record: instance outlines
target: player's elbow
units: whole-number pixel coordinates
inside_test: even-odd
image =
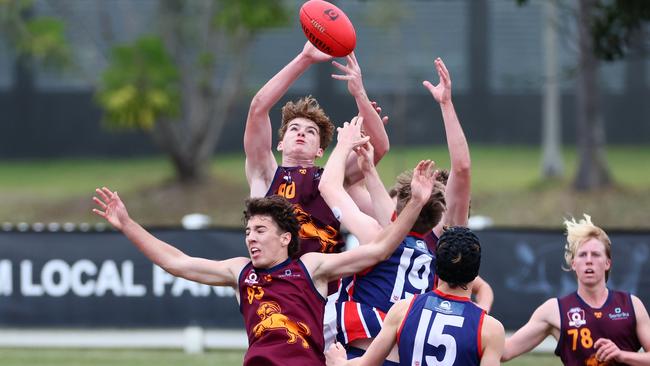
[[[469,176],[471,172],[471,161],[468,156],[468,158],[464,159],[459,159],[459,161],[454,161],[453,164],[452,169],[455,175],[458,176],[465,176],[469,177]]]

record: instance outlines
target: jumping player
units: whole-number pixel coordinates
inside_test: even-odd
[[[389,352],[396,344],[399,351],[399,365],[409,365],[488,366],[499,365],[505,337],[502,324],[479,307],[470,301],[471,283],[478,273],[480,265],[481,251],[479,240],[469,229],[462,227],[449,227],[441,235],[436,252],[437,261],[436,272],[440,280],[439,287],[434,291],[416,295],[412,298],[398,301],[390,310],[386,316],[383,328],[362,357],[347,361],[345,349],[340,343],[331,346],[326,354],[328,366],[359,365],[382,365]]]
[[[611,242],[605,231],[592,223],[590,216],[586,215],[580,221],[566,220],[567,240],[565,248],[565,260],[571,271],[575,271],[578,287],[577,291],[564,297],[550,299],[536,309],[528,322],[511,337],[507,339],[502,360],[507,361],[531,350],[550,335],[558,340],[555,352],[561,359],[564,365],[596,365],[650,365],[650,320],[647,310],[639,298],[628,293],[608,289],[606,284],[612,264],[611,253]],[[642,346],[646,353],[637,352]]]
[[[339,223],[320,196],[317,186],[323,169],[315,166],[315,160],[323,155],[324,150],[332,140],[334,125],[312,96],[302,98],[296,102],[289,102],[282,108],[282,121],[277,148],[282,154],[281,166],[277,163],[272,151],[272,128],[269,113],[273,106],[282,98],[289,88],[312,64],[328,60],[332,57],[316,49],[310,42],[306,42],[302,52],[265,84],[254,97],[251,103],[247,119],[244,140],[246,159],[245,171],[250,188],[250,197],[257,197],[275,194],[283,196],[296,205],[296,209],[301,225],[301,250],[297,255],[313,251],[325,253],[340,252],[344,244],[339,231]],[[361,70],[354,54],[347,56],[346,66],[334,61],[333,65],[342,71],[344,75],[332,75],[334,79],[347,81],[349,91],[355,99],[360,114],[365,120],[365,130],[376,146],[375,162],[379,160],[388,150],[389,142],[381,119],[368,98],[363,85]],[[350,179],[358,180],[363,179],[355,164],[351,164],[347,174]]]
[[[294,102],[288,102],[282,109],[282,118],[277,149],[282,154],[281,165],[276,162],[272,149],[272,127],[269,113],[272,108],[285,94],[293,83],[313,64],[330,60],[330,56],[316,49],[310,42],[306,42],[301,53],[265,84],[253,98],[248,114],[244,136],[244,146],[246,157],[245,170],[250,190],[250,197],[260,197],[276,194],[284,197],[294,204],[301,227],[300,234],[301,248],[296,257],[308,252],[339,253],[344,247],[345,243],[340,231],[340,224],[320,195],[318,185],[323,169],[315,165],[315,160],[322,156],[332,139],[334,126],[314,97],[308,96]],[[363,84],[361,70],[355,56],[352,52],[346,59],[346,66],[334,61],[333,65],[344,73],[331,75],[334,79],[347,81],[350,94],[354,97],[360,116],[365,119],[365,130],[377,147],[374,161],[378,162],[389,149],[389,141],[381,118],[368,98]],[[337,285],[334,281],[330,287],[328,309],[324,320],[327,345],[333,342],[336,332],[334,303],[337,296]],[[352,182],[363,178],[356,167],[356,163],[353,159],[345,176]]]

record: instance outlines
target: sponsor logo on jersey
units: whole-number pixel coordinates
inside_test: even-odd
[[[285,269],[284,273],[279,275],[278,277],[281,278],[300,278],[302,274],[298,273],[294,273],[290,270],[292,269]]]
[[[578,307],[573,307],[575,308],[571,308],[567,313],[567,316],[569,320],[569,326],[576,327],[576,328],[586,324],[585,315],[584,310]]]
[[[253,285],[258,283],[258,275],[254,272],[256,271],[250,271],[248,275],[244,282],[249,285]]]
[[[459,302],[455,302],[447,300],[443,298],[435,297],[429,297],[425,304],[425,308],[441,313],[445,314],[462,315],[464,308],[465,304]]]
[[[608,315],[611,320],[622,320],[627,319],[630,317],[630,313],[626,312],[623,312],[621,308],[620,307],[616,307],[614,310],[614,314],[611,313],[609,314]]]
[[[594,312],[594,316],[596,319],[600,319],[602,316],[602,312],[598,311],[596,312]]]
[[[421,250],[425,250],[427,249],[426,242],[425,242],[422,240],[416,240],[415,245],[416,243],[417,248]]]

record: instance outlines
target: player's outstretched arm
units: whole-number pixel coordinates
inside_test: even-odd
[[[201,258],[190,257],[178,249],[156,238],[133,220],[129,216],[125,206],[117,193],[112,191],[106,187],[96,189],[96,195],[92,198],[99,208],[94,208],[93,212],[107,220],[115,229],[119,230],[146,256],[153,262],[168,272],[175,276],[210,285],[236,286],[239,272],[250,260],[242,257],[219,261],[209,260]]]
[[[504,349],[505,333],[503,325],[496,319],[488,315],[485,316],[481,336],[481,340],[483,345],[482,356],[480,363],[481,366],[497,366],[501,364],[501,359]]]
[[[531,350],[538,345],[549,335],[553,334],[553,330],[558,331],[560,326],[560,317],[557,300],[553,297],[537,308],[527,323],[510,337],[506,339],[505,346],[501,361],[505,362]]]
[[[376,365],[382,365],[389,354],[397,342],[397,333],[408,311],[412,299],[398,301],[391,307],[384,320],[381,331],[371,344],[362,357],[347,361],[344,347],[338,342],[330,346],[329,350],[325,353],[327,366],[331,366]]]
[[[364,120],[360,117],[354,117],[351,121],[338,128],[337,144],[329,158],[319,184],[319,191],[325,201],[332,210],[339,213],[339,221],[354,235],[358,238],[361,244],[366,244],[372,240],[381,228],[375,220],[360,210],[343,186],[345,166],[346,159],[354,149],[368,142],[368,137],[361,137],[361,130]]]
[[[490,285],[483,279],[479,276],[477,276],[472,285],[472,295],[474,295],[477,305],[489,313],[494,300],[494,294],[492,289]]]
[[[355,99],[360,116],[364,118],[364,125],[365,133],[368,135],[375,148],[373,157],[376,164],[389,150],[389,139],[384,126],[384,121],[377,112],[376,107],[368,97],[362,79],[362,72],[354,51],[350,55],[346,56],[346,65],[342,65],[336,61],[332,61],[332,64],[344,74],[342,75],[336,74],[332,74],[333,79],[348,81],[348,90]]]
[[[357,163],[364,176],[365,189],[367,190],[367,197],[372,208],[371,215],[383,228],[390,224],[392,215],[394,211],[394,203],[387,191],[380,177],[372,158],[374,156],[373,152],[374,146],[370,142],[361,146],[354,150],[357,156]],[[359,206],[359,201],[355,201]]]
[[[644,305],[638,297],[632,295],[633,306],[635,311],[637,336],[645,352],[635,352],[623,351],[613,342],[609,339],[603,338],[598,339],[594,344],[596,350],[596,359],[602,362],[607,363],[614,361],[617,363],[635,366],[646,366],[650,365],[650,318]]]
[[[434,86],[430,81],[424,81],[423,85],[429,90],[435,100],[439,103],[442,113],[449,153],[450,153],[451,167],[449,178],[445,190],[445,196],[447,207],[444,217],[434,230],[438,237],[442,232],[443,225],[457,225],[466,226],[468,218],[471,188],[471,164],[468,144],[453,105],[451,95],[451,77],[443,61],[438,57],[434,62],[439,78],[439,83]]]
[[[395,221],[378,233],[369,245],[362,245],[352,250],[336,254],[308,253],[302,257],[315,281],[322,281],[326,282],[356,273],[388,258],[406,236],[418,217],[422,208],[429,198],[434,184],[433,171],[434,163],[429,160],[419,162],[414,171],[411,183],[411,198]]]
[[[310,42],[306,42],[301,53],[297,56],[263,86],[253,98],[249,109],[244,136],[244,146],[246,157],[246,164],[245,169],[248,182],[251,189],[251,197],[261,197],[265,195],[273,178],[277,165],[272,152],[272,127],[269,114],[272,108],[285,94],[293,83],[313,64],[331,59],[331,57],[316,49]]]

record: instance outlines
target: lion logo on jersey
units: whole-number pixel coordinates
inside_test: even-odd
[[[280,305],[276,302],[272,301],[262,302],[258,308],[257,315],[262,319],[253,329],[255,337],[260,337],[264,332],[274,330],[284,330],[289,338],[287,342],[289,344],[297,343],[296,342],[299,338],[303,347],[307,349],[310,348],[308,343],[304,336],[307,336],[311,334],[309,327],[305,324],[301,322],[295,322],[282,313]]]
[[[338,231],[329,225],[322,228],[317,226],[312,217],[297,204],[296,203],[294,211],[297,219],[301,226],[299,234],[300,239],[318,239],[321,246],[320,253],[332,253],[338,242],[336,238]]]
[[[593,354],[586,360],[585,361],[585,366],[605,366],[610,365],[610,362],[602,362],[596,359],[596,355],[594,354]]]

